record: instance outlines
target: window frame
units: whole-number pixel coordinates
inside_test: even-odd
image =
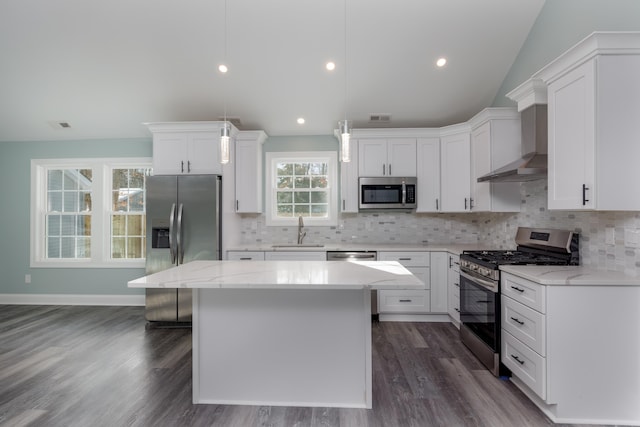
[[[323,218],[308,216],[303,216],[305,226],[337,226],[338,220],[338,164],[337,153],[333,151],[303,151],[299,152],[267,152],[265,155],[265,213],[267,226],[298,226],[298,216],[294,216],[290,218],[277,218],[277,189],[275,183],[275,179],[277,175],[276,168],[276,164],[280,162],[301,163],[312,163],[323,162],[327,163],[327,175],[329,183],[326,190],[328,202],[328,216]]]
[[[130,169],[139,168],[152,170],[152,158],[92,158],[62,159],[31,159],[30,258],[30,268],[144,268],[146,260],[142,258],[133,259],[119,258],[111,258],[111,230],[112,174],[114,169]],[[92,169],[91,252],[91,257],[82,259],[66,258],[46,259],[46,243],[47,171],[56,169]]]

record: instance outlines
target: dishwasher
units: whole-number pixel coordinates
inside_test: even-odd
[[[377,261],[377,251],[327,251],[327,261]],[[377,290],[371,290],[371,309],[372,319],[378,319],[378,299]]]

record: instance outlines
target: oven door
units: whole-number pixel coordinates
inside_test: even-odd
[[[499,333],[500,323],[499,318],[500,314],[499,301],[500,296],[498,292],[499,286],[498,282],[484,278],[478,277],[461,269],[460,272],[460,315],[461,323],[464,325],[496,353],[499,353]]]

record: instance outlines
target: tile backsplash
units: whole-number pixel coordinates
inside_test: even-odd
[[[514,238],[518,226],[566,229],[580,233],[580,246],[581,264],[600,269],[623,271],[634,276],[640,276],[640,241],[634,245],[633,240],[640,231],[640,212],[610,212],[547,211],[547,180],[540,180],[521,184],[522,208],[520,213],[423,214],[387,212],[352,214],[342,214],[337,227],[306,227],[305,243],[402,244],[482,243],[493,249],[515,249]],[[297,227],[266,227],[264,215],[242,217],[242,244],[296,243]],[[610,245],[605,236],[607,231],[615,243]]]

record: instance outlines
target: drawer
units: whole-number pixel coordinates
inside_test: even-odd
[[[512,371],[512,375],[516,376],[534,392],[544,400],[546,399],[546,359],[525,345],[512,335],[503,329],[502,332],[502,346],[501,350],[503,363]]]
[[[504,295],[502,297],[502,328],[542,356],[546,356],[546,338],[545,333],[546,317],[540,313]]]
[[[418,267],[405,267],[409,271],[421,281],[424,283],[424,289],[430,289],[431,276],[430,273],[430,268]]]
[[[316,251],[278,251],[274,252],[265,252],[265,260],[282,260],[305,261],[326,261],[326,252]]]
[[[508,273],[501,273],[501,291],[503,295],[506,295],[523,304],[533,309],[542,313],[546,313],[546,287],[541,285]]]
[[[378,260],[385,261],[397,261],[404,266],[429,267],[430,265],[430,252],[378,252]]]
[[[256,260],[263,261],[265,258],[264,252],[260,251],[227,251],[227,260]]]
[[[430,290],[396,290],[381,290],[378,292],[379,310],[380,313],[426,313],[430,311]]]

